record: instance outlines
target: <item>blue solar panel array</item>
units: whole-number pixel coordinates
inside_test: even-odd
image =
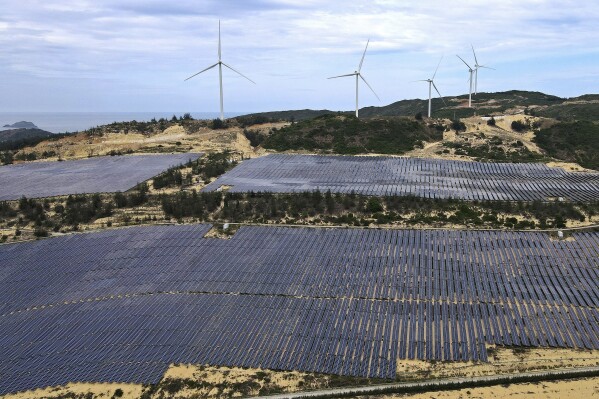
[[[419,158],[332,156],[274,154],[245,161],[204,188],[203,191],[214,191],[223,185],[232,186],[231,192],[268,192],[289,193],[315,190],[380,196],[387,195],[411,195],[429,198],[450,198],[470,200],[502,200],[519,201],[545,200],[561,197],[574,201],[590,201],[599,199],[599,173],[585,173],[567,172],[559,168],[550,168],[543,164],[531,164],[487,163]]]
[[[72,194],[78,194],[126,191],[137,184],[147,180],[171,167],[186,163],[199,158],[202,154],[169,154],[97,157],[79,160],[56,162],[35,162],[0,166],[0,200],[15,200],[25,196],[29,198],[38,198]]]
[[[448,360],[487,360],[487,344],[599,349],[599,233],[577,233],[572,241],[553,241],[544,233],[424,230],[318,229],[279,227],[243,227],[229,240],[203,238],[209,225],[139,227],[68,236],[27,243],[0,245],[0,394],[75,381],[133,382],[156,383],[170,363],[191,363],[306,371],[385,378],[395,377],[397,359]]]

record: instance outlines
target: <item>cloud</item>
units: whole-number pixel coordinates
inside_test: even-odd
[[[81,79],[102,80],[95,94],[103,98],[98,103],[131,106],[130,98],[120,97],[106,102],[111,93],[127,96],[117,85],[130,85],[131,89],[157,93],[139,103],[140,111],[151,105],[153,110],[178,101],[169,97],[175,89],[181,92],[180,108],[184,109],[189,99],[194,98],[201,107],[215,109],[213,94],[216,79],[209,73],[186,85],[181,82],[183,78],[215,61],[218,19],[222,20],[223,55],[226,61],[258,82],[258,87],[247,87],[231,74],[225,76],[229,104],[239,110],[263,110],[291,107],[351,108],[348,83],[324,81],[324,77],[355,70],[368,37],[371,41],[363,70],[385,103],[425,95],[419,86],[408,82],[428,76],[441,55],[446,54],[439,72],[439,86],[444,93],[462,93],[468,88],[462,83],[465,72],[455,53],[471,59],[470,43],[474,44],[482,62],[498,68],[497,72],[486,72],[480,86],[487,91],[514,89],[521,81],[514,76],[527,74],[531,84],[553,94],[574,95],[565,85],[556,83],[557,78],[573,83],[568,69],[584,68],[599,57],[599,8],[590,2],[543,0],[465,0],[449,5],[442,1],[371,1],[257,0],[151,1],[125,0],[88,1],[84,0],[22,1],[9,0],[0,20],[0,70],[9,89],[17,90],[21,81],[54,79],[61,84],[72,81],[70,89],[74,94]],[[6,99],[0,101],[2,107],[60,107],[60,95],[47,103],[10,104]],[[81,92],[90,88],[81,83]],[[585,74],[585,86],[589,90],[588,78]]]

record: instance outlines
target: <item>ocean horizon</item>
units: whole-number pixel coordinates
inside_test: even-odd
[[[170,119],[175,114],[178,118],[187,112],[169,112],[165,111],[163,112],[0,112],[0,130],[5,130],[4,125],[11,124],[22,121],[32,122],[39,128],[54,133],[59,133],[83,131],[91,128],[116,122],[130,121],[134,120],[139,121],[149,121],[153,118],[159,119],[164,118]],[[214,119],[219,117],[219,112],[189,112],[194,119]],[[248,112],[226,112],[225,115],[228,118],[246,114]]]

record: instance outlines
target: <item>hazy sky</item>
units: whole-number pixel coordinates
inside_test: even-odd
[[[479,91],[500,91],[514,89],[536,90],[567,97],[599,92],[599,6],[596,0],[478,0],[442,1],[380,0],[376,1],[254,0],[180,0],[176,1],[138,0],[2,0],[0,8],[0,111],[218,111],[218,71],[214,69],[183,83],[186,77],[216,62],[217,54],[218,20],[222,19],[223,60],[254,80],[256,86],[227,70],[224,74],[225,111],[259,111],[303,108],[345,110],[353,109],[354,83],[351,78],[327,80],[329,76],[350,73],[356,69],[367,39],[371,40],[362,71],[380,98],[380,103],[365,86],[361,86],[360,106],[388,104],[401,99],[427,97],[427,85],[411,81],[430,78],[442,54],[444,58],[435,81],[444,96],[462,94],[468,91],[468,71],[455,54],[473,62],[470,43],[476,48],[479,62],[498,69],[479,71]]]

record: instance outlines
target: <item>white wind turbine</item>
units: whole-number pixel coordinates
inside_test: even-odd
[[[467,62],[462,59],[459,55],[456,56],[468,67],[469,71],[469,107],[472,107],[471,101],[472,99],[472,95],[473,77],[474,69],[471,68]]]
[[[358,116],[359,105],[358,98],[359,78],[361,78],[364,82],[370,89],[380,102],[380,99],[376,93],[371,86],[370,86],[361,73],[362,66],[369,43],[369,38],[361,60],[357,70],[353,73],[342,75],[327,78],[330,79],[338,78],[342,77],[355,76],[356,82],[356,105],[355,114],[357,118]]]
[[[418,80],[420,81],[429,83],[429,90],[428,111],[428,116],[430,119],[431,115],[432,91],[433,86],[434,88],[445,105],[447,105],[442,97],[442,96],[438,89],[434,83],[434,79],[435,77],[443,57],[441,57],[441,59],[432,77],[432,78],[424,80]]]
[[[223,65],[251,82],[255,84],[255,82],[232,67],[223,62],[221,58],[221,40],[220,23],[219,19],[219,27],[218,50],[218,62],[191,76],[184,80],[186,81],[196,76],[217,66],[219,67],[219,74],[220,96],[220,120],[224,120],[223,94],[222,71],[222,67]]]
[[[477,89],[478,73],[478,69],[481,68],[491,69],[494,70],[494,68],[478,64],[478,62],[475,51],[472,44],[471,45],[475,61],[474,69],[475,77],[474,93],[477,94]]]

